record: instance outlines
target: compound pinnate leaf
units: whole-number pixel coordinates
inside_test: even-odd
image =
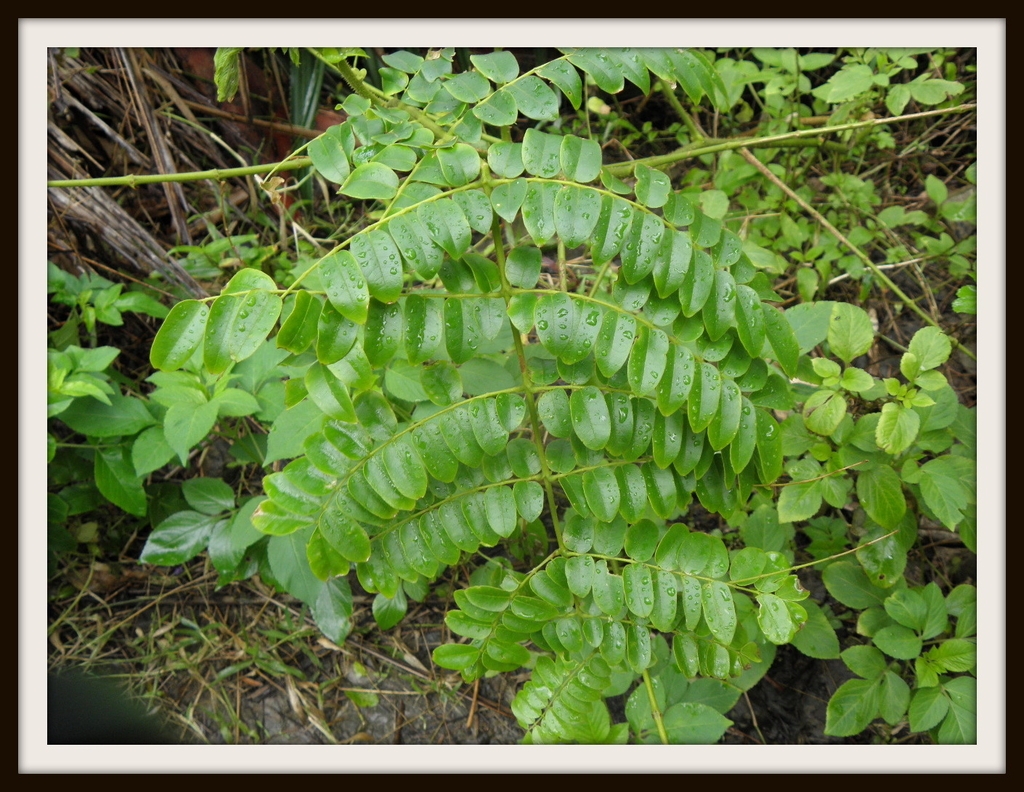
[[[154,368],[164,371],[176,371],[185,364],[202,342],[209,315],[209,308],[203,303],[196,300],[184,300],[173,307],[165,319],[153,342],[150,352],[150,361]]]

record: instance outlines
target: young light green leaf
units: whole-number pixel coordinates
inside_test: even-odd
[[[874,343],[874,330],[870,318],[862,308],[846,303],[836,302],[833,307],[829,322],[828,341],[832,352],[847,364],[857,357],[866,353]]]

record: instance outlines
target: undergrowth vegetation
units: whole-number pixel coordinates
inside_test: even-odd
[[[511,707],[527,743],[715,743],[732,724],[725,714],[768,673],[780,645],[819,659],[840,658],[852,674],[829,700],[825,736],[963,743],[975,742],[975,588],[907,562],[941,534],[976,552],[975,414],[970,373],[975,309],[974,152],[968,147],[915,171],[916,153],[965,143],[949,125],[974,121],[970,54],[937,49],[745,50],[384,51],[288,50],[293,65],[341,80],[343,118],[260,183],[269,202],[317,217],[289,253],[259,237],[222,234],[176,252],[192,277],[218,282],[217,297],[183,299],[170,306],[94,275],[74,276],[51,265],[50,299],[70,312],[53,334],[48,358],[51,568],[103,529],[87,519],[102,500],[151,525],[140,560],[173,569],[205,553],[221,586],[255,577],[297,598],[326,639],[341,645],[354,627],[354,595],[370,594],[376,626],[389,631],[419,602],[445,602],[446,641],[432,650],[432,662],[471,683],[489,675],[523,673]],[[144,376],[132,380],[116,366],[118,347],[98,344],[96,325],[119,325],[128,311],[162,319]],[[238,91],[241,49],[218,50],[216,82],[224,100]],[[229,468],[221,475],[194,475],[214,443],[230,446]],[[176,484],[156,483],[153,474],[177,465],[187,472]],[[304,167],[298,191],[282,177]]]

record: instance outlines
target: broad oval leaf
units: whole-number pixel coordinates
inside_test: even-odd
[[[343,194],[357,199],[374,200],[387,200],[394,197],[398,190],[399,180],[397,174],[390,168],[380,162],[366,162],[356,167],[349,175],[339,190]]]
[[[153,367],[162,371],[175,371],[181,368],[189,359],[202,342],[210,311],[206,304],[196,300],[185,300],[176,304],[169,312],[155,338],[150,351],[150,362]]]

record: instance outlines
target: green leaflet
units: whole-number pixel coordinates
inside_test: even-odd
[[[607,404],[600,391],[596,387],[591,386],[573,391],[569,401],[569,409],[573,430],[586,447],[595,450],[600,450],[608,443],[611,427]],[[612,509],[612,516],[618,508]]]
[[[523,138],[522,158],[526,171],[532,175],[547,178],[552,178],[558,175],[561,169],[560,152],[562,144],[562,136],[548,134],[532,128],[527,130]]]
[[[415,214],[403,214],[392,218],[387,222],[386,229],[397,246],[405,263],[424,279],[434,278],[443,263],[444,251],[434,240],[427,229]]]
[[[246,359],[256,351],[273,328],[282,309],[282,299],[268,290],[276,288],[272,278],[257,270],[245,269],[234,276],[211,307],[204,334],[204,362],[210,373],[223,373],[231,363]]]
[[[661,219],[652,214],[644,212],[634,218],[629,234],[625,239],[619,255],[622,263],[622,274],[628,284],[634,284],[646,277],[654,270],[658,259],[665,252],[662,247],[666,234],[666,229]]]
[[[527,186],[525,196],[522,203],[522,216],[524,224],[535,245],[542,248],[555,234],[554,213],[555,198],[560,188],[557,184],[548,182],[539,183],[530,181]],[[524,163],[526,156],[524,143]],[[557,160],[557,148],[555,156]]]
[[[722,394],[722,383],[721,376],[717,368],[708,363],[702,363],[694,368],[694,383],[688,401],[688,414],[690,428],[695,432],[701,432],[708,428],[718,412]]]
[[[598,305],[582,301],[563,292],[543,295],[537,302],[534,312],[538,338],[546,349],[566,364],[578,363],[590,354],[600,331],[602,310]]]
[[[643,396],[652,392],[660,382],[665,369],[669,343],[666,334],[659,329],[641,325],[637,333],[637,337],[629,357],[628,368],[628,378],[631,389],[638,396]]]
[[[195,300],[184,300],[173,307],[165,319],[153,342],[150,352],[150,361],[154,368],[164,371],[176,371],[185,364],[202,342],[210,311],[205,304]]]
[[[600,195],[592,190],[570,185],[560,187],[555,196],[554,205],[554,223],[557,234],[568,249],[573,249],[588,241],[599,219],[601,204]]]
[[[632,225],[635,211],[629,203],[622,199],[607,194],[602,196],[600,212],[595,226],[591,255],[595,265],[603,265],[616,256],[623,246]]]

